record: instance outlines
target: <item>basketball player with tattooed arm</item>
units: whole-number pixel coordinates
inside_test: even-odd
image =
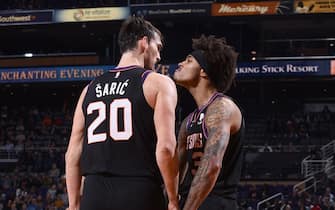
[[[233,210],[237,209],[237,188],[240,178],[242,159],[242,141],[244,133],[244,121],[240,109],[233,100],[224,94],[230,87],[235,75],[235,71],[237,54],[231,46],[227,45],[225,39],[202,35],[199,39],[193,39],[193,47],[194,51],[189,54],[184,61],[180,62],[177,69],[174,74],[174,79],[176,83],[186,88],[194,98],[197,105],[197,109],[186,117],[183,122],[179,131],[178,140],[178,149],[180,165],[179,174],[180,172],[181,187],[180,191],[181,197],[181,206],[183,210]]]
[[[122,55],[117,67],[94,79],[82,92],[77,105],[74,116],[71,136],[66,155],[66,181],[69,199],[69,210],[144,210],[178,210],[177,190],[178,182],[178,157],[176,149],[175,124],[175,111],[177,100],[177,91],[174,83],[170,78],[147,69],[153,69],[156,62],[160,60],[160,51],[162,47],[162,37],[160,31],[149,22],[139,17],[130,17],[122,23],[118,38],[119,47]],[[83,195],[80,197],[81,179],[84,175]],[[168,204],[164,197],[163,183],[165,188],[168,199]]]

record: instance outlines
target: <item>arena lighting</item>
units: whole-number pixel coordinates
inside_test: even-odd
[[[33,53],[26,53],[25,52],[24,57],[33,57]]]

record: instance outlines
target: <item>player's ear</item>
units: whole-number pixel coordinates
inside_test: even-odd
[[[149,45],[148,38],[147,36],[143,36],[138,42],[139,49],[142,51],[145,51],[147,49]]]
[[[200,70],[200,77],[208,78],[208,76],[204,69],[202,67]]]

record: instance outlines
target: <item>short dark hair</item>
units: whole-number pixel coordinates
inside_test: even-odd
[[[129,50],[131,50],[135,48],[138,40],[139,40],[145,36],[147,35],[149,43],[154,37],[155,33],[157,33],[160,37],[162,40],[162,35],[160,31],[148,21],[141,17],[134,16],[130,16],[123,22],[120,30],[118,36],[118,43],[120,48],[120,52],[121,54]]]
[[[192,45],[193,50],[199,50],[203,51],[207,62],[208,67],[205,70],[212,84],[218,91],[223,92],[228,91],[235,77],[236,65],[238,54],[232,46],[228,45],[224,37],[217,38],[213,35],[206,36],[202,35],[197,39],[192,39],[193,44]]]

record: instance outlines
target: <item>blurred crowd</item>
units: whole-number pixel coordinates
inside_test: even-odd
[[[331,135],[331,123],[334,119],[333,113],[329,110],[328,106],[324,106],[323,110],[320,112],[309,112],[299,111],[289,114],[286,116],[279,113],[275,113],[269,116],[266,122],[266,129],[265,133],[268,139],[268,143],[271,144],[279,139],[286,142],[286,144],[291,142],[295,145],[300,144],[311,144],[310,137],[316,137],[320,138],[327,137],[329,138]]]
[[[67,144],[69,132],[71,127],[72,117],[72,111],[67,110],[44,108],[39,108],[36,106],[27,107],[23,106],[17,107],[9,107],[5,105],[0,107],[0,148],[6,151],[10,154],[21,156],[32,156],[28,151],[32,151],[36,148],[55,148],[53,147],[64,148]]]
[[[64,176],[64,155],[70,133],[73,109],[69,108],[70,106],[46,108],[45,106],[13,106],[1,105],[0,110],[0,152],[1,159],[16,160],[11,163],[1,164],[0,183],[0,209],[49,210],[49,209],[62,210],[67,206],[67,199]],[[329,182],[313,193],[299,193],[293,190],[293,185],[278,184],[274,185],[264,184],[241,184],[239,191],[239,197],[241,209],[254,210],[259,201],[280,191],[285,197],[266,204],[268,209],[280,209],[285,205],[285,209],[319,209],[311,206],[318,206],[322,209],[334,209],[334,197],[332,189],[335,189],[334,182]],[[320,135],[320,132],[325,133],[323,124],[329,124],[333,117],[332,112],[326,107],[319,113],[303,112],[282,115],[274,115],[269,118],[264,125],[267,135],[285,144],[288,139],[295,142],[291,146],[296,147],[308,140],[309,136]],[[262,144],[262,152],[274,152],[274,148],[267,144]],[[299,153],[297,149],[292,151]],[[258,177],[248,177],[254,179]]]
[[[0,107],[0,142],[1,156],[0,158],[4,160],[1,165],[0,182],[0,209],[16,210],[63,210],[67,205],[67,197],[64,176],[64,155],[69,133],[71,118],[69,111],[59,109],[40,108],[36,106],[27,107],[23,106],[19,107],[9,107],[5,105]]]
[[[54,164],[52,164],[52,168],[46,172],[40,173],[18,172],[20,170],[15,170],[11,173],[0,174],[0,209],[7,210],[64,210],[68,205],[68,201],[64,176],[60,176],[60,169]]]
[[[259,209],[276,210],[335,210],[335,199],[334,195],[335,184],[334,180],[328,179],[325,175],[316,188],[313,188],[309,190],[303,191],[295,189],[293,184],[284,184],[280,183],[272,185],[270,184],[244,184],[239,187],[239,193],[240,209],[252,210],[256,210],[258,202],[270,197],[278,193],[282,193],[279,196],[263,204]]]
[[[49,171],[42,173],[15,172],[6,174],[0,173],[0,210],[65,210],[68,205],[68,200],[64,176],[61,174],[59,169],[53,165]],[[303,191],[303,192],[296,190],[292,184],[278,183],[273,184],[269,183],[264,184],[246,183],[240,185],[238,190],[239,210],[256,210],[259,202],[277,193],[281,193],[281,196],[264,203],[261,209],[276,210],[334,210],[335,206],[335,200],[334,196],[335,182],[329,179],[325,179],[315,190]]]

